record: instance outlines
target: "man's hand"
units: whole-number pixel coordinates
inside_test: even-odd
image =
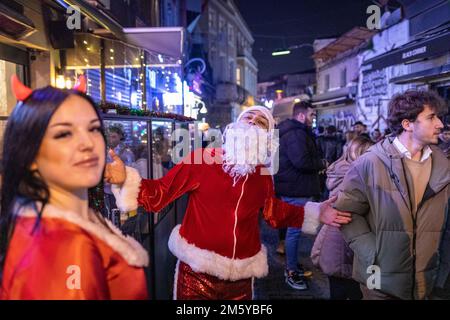
[[[344,224],[347,224],[351,222],[351,213],[338,211],[330,206],[337,200],[337,196],[333,196],[320,204],[320,222],[332,226],[339,227]]]
[[[115,184],[122,185],[124,182],[126,178],[126,172],[125,165],[118,155],[111,149],[110,148],[109,153],[109,154],[113,160],[111,163],[106,164],[104,175],[104,181],[111,184]]]

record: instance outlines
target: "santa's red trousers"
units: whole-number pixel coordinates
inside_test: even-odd
[[[203,273],[194,272],[189,265],[179,261],[178,266],[177,278],[175,283],[176,287],[176,299],[179,300],[252,300],[252,280],[251,278],[234,281],[222,280],[214,276]]]

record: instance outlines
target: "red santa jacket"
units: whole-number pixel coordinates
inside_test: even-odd
[[[59,209],[51,205],[47,205],[37,227],[33,232],[36,222],[36,211],[30,208],[23,209],[19,214],[7,252],[3,273],[2,285],[0,289],[0,299],[27,300],[40,300],[55,299],[59,300],[74,299],[146,299],[148,294],[143,267],[148,264],[148,256],[146,251],[133,239],[124,236],[110,223],[111,231],[102,225],[82,219],[78,214]]]
[[[158,180],[141,179],[135,170],[127,167],[127,179],[120,190],[116,185],[113,189],[119,209],[123,211],[130,211],[141,205],[148,211],[157,212],[185,193],[189,193],[189,199],[183,222],[172,231],[169,241],[169,248],[176,257],[187,264],[195,271],[209,274],[225,280],[236,280],[253,277],[262,277],[268,274],[268,269],[266,248],[261,244],[258,220],[260,209],[263,209],[263,217],[273,227],[277,228],[290,226],[295,227],[303,227],[304,232],[315,233],[319,224],[318,217],[318,206],[308,205],[306,216],[303,207],[292,206],[276,198],[271,175],[261,175],[261,167],[257,167],[256,172],[239,179],[235,185],[231,176],[224,172],[220,163],[212,163],[214,158],[221,154],[222,150],[198,149],[192,153],[168,172],[166,176]]]

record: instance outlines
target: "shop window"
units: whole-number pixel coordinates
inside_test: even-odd
[[[347,69],[345,68],[341,70],[340,77],[340,86],[341,88],[346,87],[347,83]]]
[[[229,74],[229,80],[230,82],[234,82],[235,71],[234,73],[234,71],[235,69],[233,61],[230,61],[229,64],[229,70],[228,68]]]
[[[61,83],[73,84],[79,74],[86,74],[88,83],[88,93],[97,103],[102,101],[100,56],[102,41],[104,48],[105,92],[105,102],[133,109],[146,109],[159,112],[183,114],[183,84],[181,78],[181,65],[172,58],[157,53],[149,52],[130,46],[118,41],[103,39],[84,34],[76,35],[76,44],[75,49],[67,50],[67,66]]]
[[[325,74],[324,83],[324,91],[327,92],[330,88],[330,76],[328,73],[326,76]]]
[[[183,82],[181,76],[181,67],[171,66],[166,67],[164,66],[153,65],[146,68],[147,76],[146,86],[147,102],[148,109],[157,112],[165,112],[183,114],[183,94],[186,90],[186,86]]]
[[[215,31],[216,23],[216,12],[210,8],[208,18],[208,22],[209,30],[211,31]]]
[[[122,105],[131,108],[142,108],[143,104],[143,94],[144,78],[142,66],[144,58],[144,53],[140,50],[136,48],[127,46],[117,41],[105,41],[105,77],[106,101]]]
[[[154,168],[154,179],[160,178],[166,175],[169,170],[174,166],[172,159],[172,142],[171,138],[172,132],[172,122],[162,121],[152,121],[152,132],[153,152],[153,156],[156,164],[156,168]]]
[[[233,46],[234,44],[234,27],[230,24],[228,24],[228,40],[229,44]]]
[[[100,52],[101,42],[99,38],[86,34],[76,34],[74,49],[69,49],[65,51],[67,64],[64,70],[56,70],[61,73],[56,77],[56,85],[59,87],[71,87],[75,82],[80,74],[86,75],[87,79],[87,94],[97,103],[101,101]]]
[[[223,17],[221,15],[219,18],[219,36],[221,36],[220,40],[224,40],[223,36],[225,35],[226,31],[226,23]]]
[[[0,116],[9,116],[13,109],[16,104],[16,99],[13,94],[10,88],[10,79],[13,74],[16,74],[23,83],[24,81],[24,66],[19,64],[14,63],[0,59]]]

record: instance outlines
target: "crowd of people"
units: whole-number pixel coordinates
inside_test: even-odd
[[[382,134],[379,128],[375,128],[370,132],[368,131],[367,126],[360,121],[356,121],[352,126],[351,130],[345,130],[340,129],[338,131],[335,125],[331,125],[324,128],[320,126],[315,131],[316,142],[323,158],[330,164],[334,162],[341,157],[350,142],[356,137],[363,136],[376,143],[382,140],[392,132],[387,127]]]
[[[109,202],[123,212],[132,212],[140,205],[147,212],[158,212],[183,194],[190,194],[183,222],[172,230],[167,247],[178,260],[174,274],[173,299],[253,299],[253,279],[268,275],[267,249],[261,241],[258,221],[261,216],[273,228],[286,229],[286,283],[296,290],[307,290],[310,272],[297,262],[300,233],[318,235],[311,254],[313,261],[329,277],[331,299],[425,299],[443,297],[450,289],[450,222],[448,209],[450,176],[448,153],[449,134],[440,117],[446,110],[445,102],[433,92],[409,91],[392,97],[389,106],[388,122],[393,133],[382,138],[376,132],[374,141],[364,133],[362,123],[354,123],[355,137],[346,132],[348,139],[341,147],[334,146],[332,136],[336,130],[327,127],[327,136],[319,137],[311,129],[317,112],[308,102],[294,104],[292,117],[278,125],[279,140],[275,133],[275,122],[269,110],[261,106],[248,107],[225,129],[221,146],[195,149],[159,179],[145,179],[135,158],[145,158],[145,149],[138,156],[123,145],[124,133],[111,127],[108,142],[101,115],[92,100],[85,94],[86,84],[83,77],[73,91],[48,87],[32,90],[13,77],[13,90],[18,103],[7,123],[3,145],[0,226],[0,299],[149,299],[144,269],[148,264],[148,253],[135,239],[125,236],[89,204],[89,191],[103,180],[108,187]],[[273,167],[275,156],[279,159],[278,171]],[[374,275],[366,270],[376,270]]]
[[[389,104],[388,125],[394,132],[387,131],[382,136],[377,128],[369,135],[363,123],[359,121],[354,123],[352,131],[345,132],[345,141],[333,125],[313,133],[312,122],[316,110],[305,100],[294,105],[292,117],[280,123],[280,169],[274,177],[276,194],[284,201],[300,205],[311,199],[323,200],[331,196],[338,196],[334,208],[352,213],[353,222],[341,228],[325,225],[316,238],[311,253],[312,262],[329,277],[331,299],[422,299],[429,298],[450,290],[448,277],[450,244],[448,209],[450,173],[449,160],[449,127],[439,118],[447,112],[445,102],[433,92],[421,91],[408,91],[393,97]],[[313,274],[298,263],[298,250],[301,228],[288,228],[286,232],[279,231],[280,241],[276,252],[286,255],[286,283],[296,290],[308,290],[308,278]],[[376,267],[381,271],[380,281],[374,289],[367,282],[371,274],[367,270]]]

